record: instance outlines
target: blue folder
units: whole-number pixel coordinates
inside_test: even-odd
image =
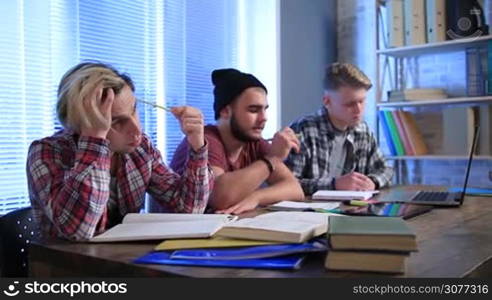
[[[176,250],[171,255],[171,259],[184,259],[207,260],[224,260],[253,259],[288,255],[296,253],[322,252],[327,250],[327,246],[320,242],[315,240],[300,244],[282,244],[268,245],[233,248],[224,249],[220,248]]]
[[[239,268],[277,269],[299,269],[302,262],[305,256],[301,254],[267,258],[251,259],[220,260],[207,260],[185,259],[171,259],[171,253],[163,251],[158,251],[156,252],[151,252],[135,260],[134,263],[141,264],[155,264],[174,265],[193,266],[216,267]]]
[[[480,196],[492,196],[492,189],[480,188],[473,188],[467,187],[465,192],[466,194],[471,196],[475,195]],[[447,190],[450,192],[462,192],[464,188],[460,187],[451,187]]]
[[[397,154],[393,139],[392,139],[389,127],[388,128],[388,123],[385,116],[384,111],[380,110],[379,113],[379,117],[381,121],[380,123],[381,123],[384,135],[389,149],[390,155],[397,155]]]

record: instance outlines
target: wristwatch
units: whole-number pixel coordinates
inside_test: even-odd
[[[267,166],[269,170],[270,174],[271,174],[275,171],[275,167],[274,166],[270,160],[264,157],[262,157],[259,159],[266,163]]]

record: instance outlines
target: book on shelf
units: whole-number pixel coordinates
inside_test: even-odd
[[[482,65],[481,50],[480,48],[466,48],[466,93],[468,97],[483,96],[486,94],[485,89],[485,84],[486,82]]]
[[[400,138],[398,132],[395,122],[392,115],[391,111],[385,110],[384,111],[384,116],[389,128],[391,137],[394,144],[395,146],[397,156],[401,156],[405,155],[404,147]]]
[[[403,0],[391,0],[387,1],[386,14],[387,26],[386,31],[388,44],[387,47],[389,48],[400,47],[404,46],[405,33],[404,30],[404,17]]]
[[[417,251],[417,247],[416,236],[412,229],[408,226],[404,220],[398,217],[371,217],[357,216],[353,217],[347,216],[331,216],[329,220],[328,238],[331,250],[366,250],[397,251],[404,252]]]
[[[389,153],[392,156],[396,156],[397,154],[394,142],[391,136],[390,130],[387,121],[383,110],[379,110],[379,112],[378,112],[381,125],[382,129],[387,145],[388,145]]]
[[[376,194],[380,192],[376,190],[372,191],[363,191],[341,190],[318,190],[312,195],[312,199],[315,200],[336,201],[353,200],[367,200],[373,197],[375,193]]]
[[[424,44],[426,43],[426,34],[425,11],[425,0],[404,0],[404,18],[405,40],[405,46]]]
[[[415,120],[418,128],[421,133],[426,145],[428,149],[428,153],[431,154],[439,155],[444,152],[443,147],[443,115],[442,111],[423,111],[413,114]]]
[[[428,149],[425,141],[418,127],[414,117],[412,113],[404,111],[399,111],[401,119],[403,120],[403,124],[404,130],[407,134],[409,139],[412,150],[414,155],[423,155],[428,154]]]
[[[405,155],[415,155],[415,154],[410,143],[409,137],[406,132],[403,124],[404,120],[401,117],[400,111],[398,110],[393,110],[395,111],[391,111],[393,118],[395,122],[400,139],[404,148]]]
[[[388,101],[392,102],[411,101],[434,100],[436,100],[448,98],[448,96],[444,90],[439,88],[412,88],[410,89],[398,90],[394,90],[388,91]]]
[[[325,261],[325,268],[329,270],[360,271],[391,273],[405,273],[405,261],[409,254],[404,252],[399,253],[397,252],[379,252],[357,251],[332,251],[330,250],[327,255]]]
[[[426,0],[426,9],[426,22],[427,42],[429,43],[444,42],[446,39],[446,0]]]
[[[329,213],[304,212],[288,211],[281,211],[262,214],[252,218],[244,218],[227,224],[218,230],[214,236],[234,238],[273,241],[291,243],[303,243],[312,238],[318,236],[327,232]]]
[[[124,217],[122,223],[117,225],[102,233],[90,239],[89,242],[116,242],[123,241],[156,240],[182,238],[195,238],[210,237],[224,225],[237,219],[237,216],[214,214],[190,214],[168,213],[152,213],[146,214],[130,213]]]

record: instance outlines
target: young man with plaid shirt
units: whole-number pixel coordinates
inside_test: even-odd
[[[377,144],[373,134],[366,123],[362,120],[364,111],[367,92],[373,85],[365,74],[356,67],[347,63],[334,63],[326,69],[324,84],[323,106],[315,114],[307,116],[295,122],[290,126],[296,133],[300,140],[302,150],[297,153],[291,152],[286,162],[287,165],[298,179],[306,195],[310,195],[319,190],[373,190],[382,188],[389,185],[393,173],[392,168],[388,166]]]
[[[57,115],[64,129],[52,136],[35,141],[30,146],[27,162],[27,174],[30,198],[34,215],[44,236],[58,237],[78,241],[87,240],[119,223],[127,213],[138,213],[143,208],[146,191],[169,212],[202,213],[207,205],[214,177],[208,165],[208,147],[204,138],[203,116],[199,110],[191,107],[175,107],[170,110],[179,121],[191,149],[183,175],[178,175],[165,165],[159,152],[151,143],[149,137],[142,133],[136,110],[136,99],[134,95],[134,84],[128,75],[120,73],[110,66],[99,63],[84,62],[74,67],[63,76],[58,89]]]

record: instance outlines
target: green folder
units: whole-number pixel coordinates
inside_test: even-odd
[[[388,123],[390,134],[395,145],[397,155],[401,156],[405,155],[405,153],[403,145],[400,137],[394,120],[391,111],[384,111],[384,114]]]

